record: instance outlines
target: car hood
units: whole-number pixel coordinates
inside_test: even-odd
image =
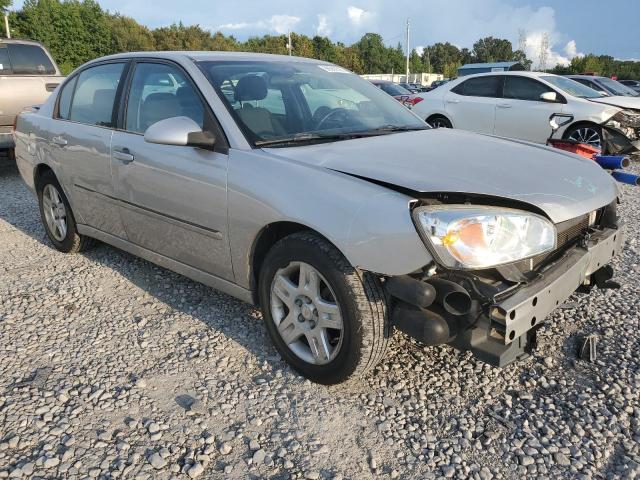
[[[609,97],[593,98],[588,99],[593,102],[598,103],[614,106],[627,109],[633,109],[640,110],[640,97],[614,96],[607,96]]]
[[[524,202],[544,211],[551,220],[557,223],[582,215],[608,204],[616,198],[618,190],[613,178],[593,161],[557,150],[534,144],[450,129],[430,129],[306,146],[263,149],[269,154],[334,170],[366,179],[391,185],[418,193],[463,193],[497,197]]]

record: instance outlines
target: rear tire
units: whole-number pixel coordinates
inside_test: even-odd
[[[440,128],[453,128],[451,122],[445,117],[441,115],[435,115],[428,118],[427,122],[431,127],[435,129]]]
[[[364,376],[383,358],[391,332],[387,316],[387,302],[379,279],[371,273],[360,271],[351,266],[338,249],[320,236],[311,232],[301,232],[286,237],[275,244],[266,256],[260,272],[259,295],[266,327],[271,339],[281,356],[297,371],[310,380],[322,384],[335,384]],[[324,351],[318,345],[325,345]]]
[[[53,172],[49,170],[43,173],[37,184],[37,193],[42,223],[49,238],[56,249],[64,253],[78,253],[91,248],[95,243],[95,239],[79,234],[71,207],[65,194]]]

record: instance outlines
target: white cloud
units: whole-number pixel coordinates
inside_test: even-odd
[[[215,27],[215,30],[225,31],[226,30],[260,30],[273,31],[279,34],[284,34],[294,29],[295,26],[301,21],[300,17],[288,15],[273,15],[267,20],[263,20],[255,22],[244,22],[223,24]]]
[[[349,6],[347,9],[347,15],[353,25],[359,26],[364,24],[368,22],[373,16],[372,12],[367,11],[363,9],[353,6]]]
[[[323,36],[328,36],[332,34],[332,30],[329,24],[329,19],[327,15],[323,14],[317,14],[318,23],[316,29],[316,34]]]
[[[419,56],[422,56],[424,52],[425,46],[416,46],[414,48]]]
[[[526,38],[526,43],[525,52],[527,56],[533,63],[533,69],[541,69],[540,60],[541,62],[541,54],[545,33],[548,43],[546,50],[546,69],[550,69],[557,65],[561,65],[565,66],[569,64],[573,58],[583,56],[578,50],[575,40],[568,41],[562,48],[562,53],[556,50],[558,34],[556,31],[540,31],[529,33]]]

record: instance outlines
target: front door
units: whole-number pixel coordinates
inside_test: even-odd
[[[551,88],[532,78],[506,75],[503,90],[503,98],[498,101],[496,111],[494,131],[496,135],[539,143],[545,143],[551,134],[551,128],[549,122],[551,115],[563,112],[563,103],[542,101],[540,97],[543,93],[554,92]]]
[[[123,129],[114,133],[112,141],[112,166],[117,197],[120,201],[121,214],[129,241],[148,250],[228,280],[233,280],[227,226],[226,180],[228,156],[218,131],[219,146],[213,151],[193,147],[161,145],[144,142],[144,133],[148,127],[157,122],[171,117],[188,116],[205,129],[215,131],[212,116],[187,74],[179,67],[169,63],[139,62],[134,67],[130,84]]]
[[[114,106],[118,88],[121,82],[126,63],[107,63],[86,69],[66,83],[59,98],[58,107],[51,124],[49,141],[52,157],[60,166],[64,178],[63,185],[69,186],[67,191],[78,223],[84,224],[119,237],[126,238],[116,201],[112,180],[110,147],[115,123]]]

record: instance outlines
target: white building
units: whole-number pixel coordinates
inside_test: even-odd
[[[417,83],[427,87],[433,82],[439,80],[443,80],[444,78],[443,74],[427,73],[419,73],[409,74],[409,82],[406,81],[407,76],[404,74],[397,74],[394,73],[390,74],[367,74],[360,76],[368,80],[379,80],[390,81],[396,83]]]

